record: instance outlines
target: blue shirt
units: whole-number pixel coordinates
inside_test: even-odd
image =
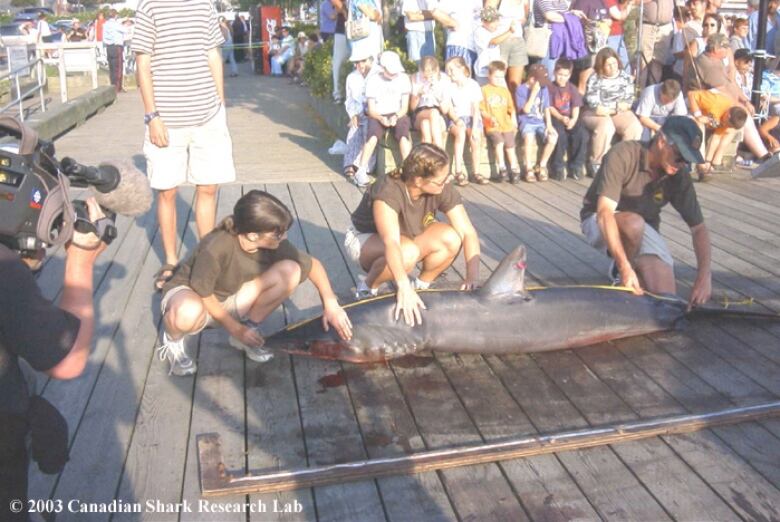
[[[336,17],[330,18],[335,14],[335,10],[330,0],[323,0],[320,6],[320,32],[331,34],[335,32],[336,26]]]
[[[515,96],[516,105],[519,109],[518,114],[518,121],[520,125],[529,124],[544,124],[544,112],[550,105],[548,89],[544,87],[539,90],[529,112],[523,112],[523,108],[529,99],[530,91],[530,87],[525,83],[518,86]]]
[[[774,54],[775,40],[779,21],[780,23],[780,15],[776,12],[773,17],[770,13],[767,25],[767,32],[764,49],[770,54]],[[758,19],[759,13],[758,11],[754,11],[749,17],[749,32],[747,38],[751,50],[755,51],[757,46]]]
[[[115,17],[106,21],[103,27],[103,41],[104,45],[124,45],[124,31],[123,27]]]

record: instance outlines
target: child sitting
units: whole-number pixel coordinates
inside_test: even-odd
[[[373,59],[367,49],[363,47],[353,51],[350,60],[354,64],[355,70],[350,73],[346,80],[346,90],[345,109],[350,119],[349,128],[346,140],[346,151],[344,155],[343,165],[346,178],[359,186],[364,186],[371,182],[367,172],[374,170],[375,160],[375,154],[372,155],[368,162],[365,170],[360,171],[360,177],[355,177],[362,162],[362,153],[367,137],[368,118],[366,112],[366,80],[371,71]]]
[[[468,184],[468,178],[465,172],[463,156],[466,139],[469,138],[472,164],[472,180],[479,184],[485,184],[490,181],[479,173],[480,148],[482,132],[482,119],[480,115],[480,104],[482,100],[482,94],[479,84],[470,77],[470,69],[463,58],[459,56],[455,56],[447,61],[445,69],[451,81],[450,93],[452,106],[449,117],[448,127],[449,133],[454,137],[454,178],[459,187]]]
[[[529,67],[526,82],[518,86],[515,96],[515,103],[519,110],[518,121],[524,148],[525,175],[523,179],[527,182],[532,182],[541,181],[548,181],[547,164],[557,142],[558,136],[552,125],[549,107],[550,103],[547,87],[549,83],[546,68],[540,64],[534,64]],[[539,162],[535,164],[533,141],[539,136],[545,144]]]
[[[496,174],[495,181],[500,182],[507,179],[507,171],[504,154],[509,160],[511,175],[509,181],[514,183],[520,180],[520,169],[515,149],[515,142],[517,127],[516,115],[511,94],[505,83],[506,64],[501,61],[494,61],[489,64],[488,71],[488,84],[482,87],[482,93],[483,99],[480,106],[483,124],[487,137],[493,148],[496,164]]]
[[[714,91],[699,90],[689,92],[688,95],[691,112],[699,123],[713,131],[713,135],[707,145],[705,155],[705,163],[696,166],[699,181],[706,181],[711,178],[713,168],[721,165],[726,145],[731,142],[736,131],[743,128],[748,117],[747,111],[742,107],[734,104],[729,97]]]
[[[567,59],[559,59],[555,64],[554,81],[547,88],[550,100],[550,116],[552,124],[558,136],[552,158],[552,173],[555,180],[563,181],[569,176],[576,180],[580,179],[584,176],[589,144],[589,134],[579,119],[580,109],[583,104],[582,96],[577,88],[569,81],[573,71],[573,62]],[[568,159],[568,170],[565,164],[565,154]]]
[[[412,90],[410,100],[410,108],[413,114],[414,128],[421,133],[421,142],[434,144],[441,148],[445,147],[445,135],[446,129],[443,115],[448,113],[450,109],[449,92],[449,80],[446,75],[442,75],[440,69],[438,61],[434,56],[423,56],[420,61],[419,71],[412,78]]]

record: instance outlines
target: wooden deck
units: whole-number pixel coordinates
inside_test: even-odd
[[[221,433],[227,466],[233,469],[276,470],[386,456],[526,435],[767,402],[780,396],[780,324],[739,321],[697,321],[684,331],[618,341],[572,351],[499,357],[438,354],[401,360],[385,365],[358,366],[282,355],[260,366],[229,346],[225,332],[213,329],[187,341],[189,353],[198,356],[199,373],[187,378],[167,376],[168,368],[155,354],[159,325],[159,298],[152,290],[152,275],[160,265],[161,249],[153,212],[135,221],[122,219],[120,236],[98,262],[96,296],[97,326],[95,347],[84,377],[72,382],[40,382],[45,394],[68,418],[72,434],[71,460],[60,476],[31,475],[31,498],[61,498],[67,506],[97,502],[156,508],[147,512],[80,516],[65,511],[56,520],[274,520],[365,521],[682,520],[780,520],[780,419],[499,463],[301,490],[283,494],[218,498],[200,507],[195,435],[215,431]],[[580,238],[578,212],[586,182],[471,186],[462,191],[482,242],[484,280],[504,254],[522,241],[529,249],[529,272],[534,281],[548,285],[605,282],[608,261]],[[780,181],[748,181],[721,175],[714,183],[696,186],[712,236],[714,299],[733,302],[753,298],[755,310],[780,309]],[[342,244],[350,213],[362,194],[346,182],[226,186],[219,194],[219,214],[227,215],[244,190],[263,187],[287,203],[297,218],[289,239],[322,260],[338,294],[349,295],[360,270],[347,259]],[[676,259],[680,293],[687,295],[696,270],[688,229],[673,210],[664,213],[662,230]],[[268,322],[267,332],[318,312],[318,296],[308,281]],[[183,256],[195,245],[190,190],[178,204]],[[56,297],[61,289],[62,256],[52,256],[38,280],[48,296]],[[460,258],[441,284],[457,282],[464,269]],[[208,512],[204,509],[233,509],[246,503],[255,513]]]

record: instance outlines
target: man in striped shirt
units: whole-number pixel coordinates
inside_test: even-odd
[[[165,257],[165,261],[155,281],[158,290],[170,278],[178,261],[176,245],[176,188],[186,182],[196,185],[195,216],[198,234],[201,238],[214,228],[216,216],[216,195],[218,184],[235,181],[232,146],[225,115],[221,45],[224,41],[210,0],[142,0],[138,6],[132,48],[136,55],[138,83],[145,108],[144,120],[147,126],[143,150],[147,160],[147,171],[151,187],[158,191],[158,217]]]

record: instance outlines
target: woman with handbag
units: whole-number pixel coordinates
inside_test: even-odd
[[[361,55],[367,51],[375,60],[383,49],[382,17],[381,0],[349,0],[347,14],[346,33],[353,52],[357,49]]]

